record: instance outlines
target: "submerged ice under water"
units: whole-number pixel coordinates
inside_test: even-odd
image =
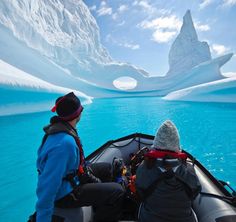
[[[236,164],[236,104],[216,103],[202,103],[176,102],[164,101],[156,97],[145,97],[141,98],[109,99],[96,99],[92,104],[86,105],[80,122],[78,126],[78,130],[83,143],[86,156],[108,140],[115,139],[136,132],[140,132],[154,135],[157,129],[164,120],[171,119],[176,125],[179,130],[182,148],[191,153],[215,176],[220,179],[231,182],[231,185],[236,189],[236,174],[235,170]],[[13,222],[26,221],[27,216],[34,210],[36,181],[37,176],[35,164],[37,149],[40,144],[43,133],[42,129],[44,125],[48,124],[49,118],[53,115],[49,112],[36,113],[19,115],[5,116],[0,117],[0,147],[0,162],[1,166],[0,179],[0,221],[9,221]]]

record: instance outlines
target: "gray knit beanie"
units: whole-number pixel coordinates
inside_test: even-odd
[[[153,143],[152,148],[167,150],[178,152],[180,151],[180,147],[179,136],[178,131],[175,125],[170,120],[166,120],[161,126],[158,130],[154,139]]]

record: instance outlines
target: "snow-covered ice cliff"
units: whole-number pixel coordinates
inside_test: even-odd
[[[80,92],[76,91],[72,89],[56,86],[40,79],[22,71],[8,64],[1,60],[0,61],[0,91],[1,95],[0,108],[0,115],[8,115],[22,113],[41,111],[48,111],[53,105],[54,99],[62,94],[68,93],[72,91],[78,96],[79,96],[83,104],[91,103],[91,98]]]
[[[99,29],[95,20],[88,8],[83,1],[67,0],[68,1],[60,0],[51,1],[43,0],[15,0],[11,1],[0,1],[0,16],[1,32],[5,33],[2,35],[11,35],[11,42],[17,42],[17,44],[23,44],[28,50],[33,50],[38,56],[48,60],[67,71],[66,75],[69,73],[73,78],[75,82],[79,79],[83,79],[87,84],[96,85],[101,88],[118,90],[113,86],[113,80],[128,73],[135,77],[148,75],[145,71],[134,67],[134,66],[113,61],[106,49],[101,45],[100,40]],[[24,50],[18,50],[17,54],[11,58],[8,55],[7,62],[16,64],[16,60],[28,60],[24,54]],[[37,68],[35,66],[33,72],[29,64],[24,63],[21,67],[25,71],[29,72],[39,77]],[[50,77],[50,73],[41,74],[42,79],[53,83]],[[4,49],[0,58],[4,59],[9,53]],[[11,49],[12,44],[8,44],[8,49]],[[63,80],[59,85],[64,86]],[[89,93],[93,94],[92,89]],[[81,89],[78,85],[77,89]]]
[[[215,81],[214,81],[207,83],[202,84],[191,87],[176,91],[170,93],[162,99],[171,100],[180,100],[187,101],[208,102],[223,102],[236,103],[236,77],[232,77],[224,79]]]
[[[150,95],[155,96],[164,96],[171,92],[218,80],[222,80],[225,78],[221,73],[220,69],[234,54],[230,54],[212,59],[209,48],[208,43],[199,41],[191,16],[190,11],[187,11],[183,19],[183,24],[179,34],[171,47],[169,55],[169,70],[165,76],[157,77],[150,77],[148,73],[136,66],[118,62],[113,60],[105,48],[101,44],[100,39],[99,28],[96,21],[83,1],[73,0],[56,0],[52,1],[42,0],[12,0],[10,1],[0,1],[0,59],[33,77],[48,83],[53,88],[60,87],[82,92],[85,98],[95,97],[136,96]],[[121,90],[116,88],[113,83],[117,78],[127,76],[136,80],[137,84],[135,88],[127,90]],[[0,88],[14,89],[17,86],[6,81],[6,75],[3,70],[0,74]],[[27,87],[23,90],[38,90],[38,83],[32,87]],[[17,76],[13,82],[21,81]],[[27,82],[28,78],[24,80]]]

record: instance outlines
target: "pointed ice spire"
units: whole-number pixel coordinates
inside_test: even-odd
[[[183,18],[183,24],[180,31],[181,35],[185,36],[186,38],[194,40],[198,40],[198,37],[195,29],[194,26],[191,15],[190,10],[187,10],[187,11]]]
[[[171,47],[169,54],[169,70],[167,74],[168,75],[173,75],[186,72],[203,62],[210,60],[211,58],[210,50],[208,45],[207,42],[200,42],[197,35],[192,19],[191,14],[189,9],[184,16],[183,19],[183,24],[180,31],[179,35],[176,38]]]

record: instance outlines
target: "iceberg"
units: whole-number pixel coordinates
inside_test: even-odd
[[[196,101],[199,102],[227,102],[236,103],[236,78],[227,78],[221,73],[220,69],[226,62],[230,60],[234,53],[232,53],[212,59],[211,56],[208,44],[205,42],[199,42],[195,29],[192,22],[190,11],[187,12],[183,20],[183,25],[179,34],[172,45],[169,55],[169,62],[170,68],[167,75],[174,76],[181,74],[186,76],[181,85],[181,89],[179,91],[175,86],[172,91],[162,98],[168,100]],[[179,89],[180,84],[178,86]]]
[[[56,0],[52,2],[45,0],[16,0],[12,1],[0,1],[0,59],[10,66],[14,66],[17,69],[31,76],[30,82],[25,75],[5,76],[4,72],[0,72],[0,88],[5,88],[11,90],[26,88],[30,91],[37,91],[44,88],[49,94],[49,87],[55,90],[69,89],[75,91],[85,98],[140,96],[165,96],[171,92],[218,80],[222,80],[225,78],[221,73],[220,68],[231,58],[233,54],[226,55],[212,59],[208,44],[199,40],[192,20],[190,11],[187,11],[183,19],[183,24],[179,34],[171,46],[169,54],[169,71],[163,76],[151,76],[144,70],[133,65],[128,64],[115,61],[101,43],[100,38],[99,28],[96,21],[83,1],[67,0],[68,1]],[[135,87],[129,89],[119,89],[115,84],[120,77],[128,77],[136,81]],[[26,78],[24,82],[22,78]]]
[[[99,29],[95,20],[88,8],[83,1],[77,1],[71,0],[65,1],[57,0],[52,2],[44,0],[17,0],[13,1],[2,1],[0,4],[0,31],[2,43],[0,47],[1,53],[0,58],[5,61],[20,68],[24,71],[36,76],[51,83],[65,87],[71,86],[77,90],[85,92],[97,95],[95,87],[87,86],[92,85],[109,90],[118,90],[113,84],[114,80],[127,74],[136,77],[148,75],[144,70],[139,69],[134,66],[113,61],[109,54],[100,42]],[[62,69],[57,73],[50,73],[51,69],[55,69],[54,65]],[[22,61],[28,61],[33,60],[31,64]],[[98,94],[110,94],[103,91]],[[40,70],[45,67],[47,62],[47,69]],[[88,84],[84,88],[83,83]],[[68,72],[70,76],[68,79]]]
[[[177,36],[170,49],[169,56],[169,70],[167,74],[168,75],[175,75],[186,72],[187,71],[193,68],[203,62],[205,62],[211,59],[211,55],[209,47],[207,43],[208,42],[200,42],[193,24],[190,11],[188,10],[184,16],[183,19],[183,24],[180,31],[179,35]]]
[[[30,112],[47,111],[53,106],[52,101],[57,97],[72,91],[72,89],[56,86],[40,79],[22,71],[1,60],[0,61],[0,90],[1,94],[0,111],[0,116],[5,115],[18,114]],[[73,92],[81,99],[82,104],[87,104],[91,103],[92,98],[78,91]],[[14,108],[17,107],[17,109]]]
[[[207,83],[198,85],[180,90],[172,92],[165,96],[163,99],[168,100],[175,100],[203,102],[219,102],[236,103],[236,77],[232,77],[224,79],[215,81],[214,81]]]

